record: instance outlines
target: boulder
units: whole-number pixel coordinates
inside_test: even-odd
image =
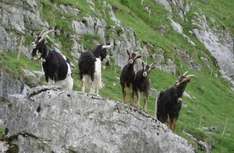
[[[10,95],[15,94],[19,94],[26,95],[26,94],[29,89],[29,87],[23,83],[24,82],[18,80],[14,78],[9,74],[1,70],[0,71],[0,97],[8,98]]]
[[[143,112],[137,110],[121,103],[94,96],[74,91],[70,92],[59,90],[58,88],[45,86],[33,88],[26,97],[18,96],[12,96],[6,101],[0,103],[0,119],[6,123],[7,137],[8,143],[21,153],[26,152],[35,153],[44,152],[48,153],[55,152],[71,153],[69,152],[79,153],[77,152],[96,153],[154,153],[152,152],[165,153],[169,152],[178,153],[194,153],[193,148],[188,144],[186,140],[174,134],[163,124]]]

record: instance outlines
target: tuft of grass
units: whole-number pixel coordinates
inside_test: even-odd
[[[100,40],[99,36],[94,34],[88,33],[83,35],[82,36],[80,42],[81,40],[81,44],[83,44],[84,49],[89,50],[95,48],[96,44],[95,45],[95,40],[97,42],[101,41]]]
[[[3,139],[5,133],[5,129],[0,127],[0,139]]]

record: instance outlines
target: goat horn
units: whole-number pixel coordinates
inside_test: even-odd
[[[187,76],[185,75],[189,72],[187,70],[182,76]]]
[[[108,45],[103,45],[102,48],[104,49],[108,49],[112,47],[112,44]]]
[[[45,37],[46,36],[50,33],[55,31],[52,29],[50,30],[49,30],[45,32],[41,35],[41,37],[39,41],[40,43]]]
[[[192,75],[188,75],[185,77],[195,77],[195,75],[191,74]]]
[[[46,30],[42,30],[39,34],[38,36],[42,36],[43,33],[47,31]]]
[[[150,68],[152,68],[156,63],[155,62],[150,64]]]

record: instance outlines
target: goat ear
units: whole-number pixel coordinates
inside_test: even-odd
[[[187,70],[186,72],[184,72],[182,76],[186,76],[188,72]]]
[[[150,68],[151,70],[156,68],[155,65],[155,63],[151,63],[153,64],[150,64]]]
[[[142,60],[142,68],[144,71],[144,62]]]
[[[139,55],[134,59],[142,58],[141,57],[143,56]]]
[[[157,68],[155,66],[154,67],[153,65],[150,69],[150,71]]]

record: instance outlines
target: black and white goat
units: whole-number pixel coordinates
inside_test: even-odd
[[[31,54],[33,59],[36,60],[42,59],[42,66],[45,76],[46,82],[51,81],[56,84],[55,85],[68,90],[72,90],[73,86],[73,80],[71,74],[71,67],[69,62],[64,55],[55,49],[49,49],[47,46],[46,42],[46,38],[47,38],[49,33],[54,32],[54,30],[49,30],[47,31],[43,31],[39,34],[37,36],[35,40],[35,42],[33,42],[33,50]]]
[[[138,107],[140,108],[140,100],[141,94],[143,94],[144,104],[144,110],[147,111],[148,105],[148,99],[150,87],[149,75],[151,70],[155,68],[153,63],[150,65],[145,65],[143,61],[142,64],[142,69],[137,72],[134,79],[133,88],[133,98],[135,103],[135,96],[136,94],[136,99]]]
[[[80,55],[78,63],[79,69],[79,73],[80,79],[82,83],[82,91],[85,92],[86,88],[86,87],[90,89],[90,93],[94,93],[98,95],[99,93],[99,89],[101,89],[103,85],[102,84],[101,69],[101,64],[108,54],[107,50],[105,49],[108,49],[112,47],[112,45],[98,45],[93,52],[84,52]]]
[[[183,92],[184,92],[187,85],[191,80],[191,77],[195,76],[193,75],[185,75],[188,73],[186,72],[181,76],[180,76],[175,85],[168,89],[164,91],[160,92],[159,96],[157,100],[157,119],[163,123],[167,123],[168,127],[174,131],[176,126],[176,120],[178,119],[182,104],[182,100]]]
[[[123,97],[123,101],[126,102],[127,89],[131,89],[129,90],[132,91],[132,87],[134,80],[135,76],[134,65],[137,59],[142,57],[139,54],[137,57],[136,53],[129,53],[128,49],[127,51],[128,57],[128,62],[123,68],[121,72],[120,79],[120,83],[122,90]],[[132,97],[132,93],[130,97]]]

